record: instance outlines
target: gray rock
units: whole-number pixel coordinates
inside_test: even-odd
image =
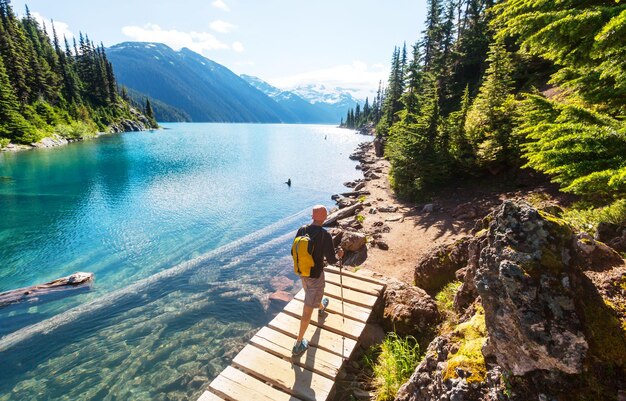
[[[546,219],[528,204],[507,201],[494,212],[488,235],[484,239],[479,261],[472,261],[474,268],[466,277],[472,276],[484,307],[486,324],[489,334],[483,352],[496,358],[500,366],[515,375],[522,375],[535,370],[559,371],[569,374],[580,373],[588,347],[576,312],[571,288],[564,285],[571,253],[572,231],[559,221]]]
[[[470,240],[470,237],[464,237],[452,243],[440,246],[435,248],[419,260],[414,272],[414,281],[416,285],[422,288],[432,295],[435,294],[448,283],[454,280],[456,271],[466,266],[469,259],[468,249]]]
[[[429,335],[431,330],[440,321],[440,315],[434,301],[425,291],[418,287],[412,286],[398,281],[394,281],[387,284],[384,296],[384,303],[383,326],[390,331],[393,330],[400,335],[413,335],[417,337]]]
[[[380,207],[377,209],[381,212],[386,213],[394,213],[399,209],[395,206],[389,205],[381,207]]]
[[[366,245],[366,236],[361,233],[350,231],[344,231],[341,242],[341,247],[346,251],[356,252]]]
[[[425,204],[422,209],[422,213],[432,213],[434,210],[434,204]]]

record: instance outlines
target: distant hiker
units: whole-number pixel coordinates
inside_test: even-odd
[[[309,324],[314,308],[319,308],[321,313],[325,313],[329,303],[329,298],[323,297],[325,284],[324,269],[324,258],[328,263],[333,264],[343,257],[344,251],[339,247],[336,254],[332,237],[322,226],[327,216],[327,209],[321,205],[315,205],[312,210],[313,223],[298,228],[292,249],[292,255],[294,259],[294,266],[300,276],[305,293],[303,311],[297,340],[292,351],[294,356],[302,355],[309,347],[308,340],[304,339],[304,335]],[[299,257],[306,259],[312,258],[312,266],[304,266],[303,271],[299,269]],[[308,253],[307,248],[297,247],[301,240],[308,245]]]
[[[291,186],[291,179],[290,178],[285,182],[290,188]]]

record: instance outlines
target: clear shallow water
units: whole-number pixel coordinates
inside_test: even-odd
[[[360,176],[347,156],[364,137],[328,126],[217,124],[165,124],[166,130],[108,136],[55,149],[0,155],[0,292],[47,281],[79,271],[95,272],[96,280],[92,290],[47,302],[0,308],[0,400],[76,400],[185,399],[194,397],[230,360],[245,340],[276,313],[267,303],[272,278],[285,275],[292,278],[288,246],[295,228],[309,220],[308,208],[315,203],[331,205],[330,194],[344,190],[342,183]],[[291,177],[292,188],[282,183]]]

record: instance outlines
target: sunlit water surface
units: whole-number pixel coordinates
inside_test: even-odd
[[[96,281],[90,290],[69,292],[62,297],[0,308],[0,400],[170,400],[195,398],[230,361],[247,339],[277,312],[267,301],[278,277],[296,278],[291,271],[289,247],[295,229],[309,220],[309,207],[317,202],[331,206],[330,195],[344,189],[342,183],[359,177],[355,164],[347,158],[357,144],[369,138],[328,126],[302,125],[196,124],[164,124],[165,130],[104,136],[95,140],[52,149],[0,154],[0,292],[41,283],[79,271],[94,272]],[[291,189],[283,183],[290,177],[293,183]],[[286,290],[297,291],[297,282]]]

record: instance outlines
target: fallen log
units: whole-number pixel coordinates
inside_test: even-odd
[[[331,196],[331,199],[335,201],[341,197],[357,197],[365,195],[371,195],[370,191],[362,190],[358,191],[352,191],[339,194],[335,194]]]
[[[69,276],[60,278],[47,283],[18,289],[0,293],[0,308],[13,304],[25,301],[38,301],[40,297],[71,289],[84,288],[90,286],[94,278],[94,273],[77,272]]]
[[[356,211],[359,211],[363,209],[363,205],[361,203],[357,203],[357,204],[341,209],[335,212],[328,216],[323,225],[325,228],[334,224],[339,220],[354,215]]]

